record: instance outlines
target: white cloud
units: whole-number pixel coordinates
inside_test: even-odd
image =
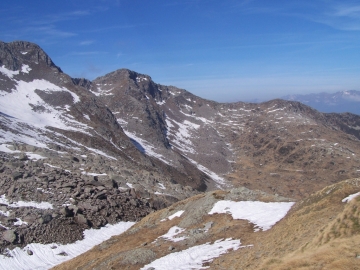
[[[80,45],[84,46],[85,45],[90,45],[94,43],[94,41],[92,40],[84,40],[86,41],[82,41],[81,40]]]

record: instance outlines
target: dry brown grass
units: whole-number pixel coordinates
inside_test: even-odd
[[[329,222],[325,228],[320,230],[316,236],[312,241],[295,252],[286,256],[281,260],[272,262],[271,259],[262,266],[263,269],[274,269],[278,270],[295,269],[360,269],[360,230],[359,221],[360,199],[358,196],[345,206],[344,210],[338,214],[336,218]]]
[[[340,239],[336,239],[317,248],[308,249],[304,252],[300,252],[286,256],[283,259],[271,260],[266,261],[259,269],[289,270],[292,269],[339,269],[339,270],[360,269],[360,259],[356,256],[360,255],[360,235]]]
[[[341,200],[350,194],[358,192],[360,180],[355,180],[351,181],[346,181],[327,187],[295,205],[284,219],[277,223],[271,230],[259,233],[250,234],[246,236],[246,242],[255,244],[253,248],[241,249],[223,256],[215,260],[211,269],[276,269],[284,264],[286,267],[281,269],[293,269],[295,261],[299,264],[298,269],[338,269],[336,268],[310,268],[306,259],[310,254],[317,254],[312,257],[315,263],[322,254],[337,257],[336,253],[341,249],[330,252],[330,244],[323,246],[319,250],[319,240],[322,234],[327,235],[340,216],[344,216],[351,210],[354,216],[347,214],[349,219],[358,215],[358,210],[353,210],[353,203],[349,204],[342,203]],[[352,226],[348,233],[342,233],[343,237],[352,235],[358,236],[359,232]],[[356,251],[349,251],[349,258],[355,258]],[[340,259],[333,259],[332,265],[339,263]],[[341,241],[345,245],[347,242],[341,238],[336,241]],[[290,262],[290,258],[292,263],[290,266],[286,264]],[[357,201],[354,203],[358,209]],[[294,259],[298,256],[299,260]],[[346,268],[349,269],[357,269],[355,268]],[[302,262],[300,258],[304,259]]]

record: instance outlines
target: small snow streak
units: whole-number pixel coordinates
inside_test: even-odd
[[[173,226],[175,227],[171,227],[167,233],[159,237],[160,238],[162,238],[166,240],[174,242],[178,242],[186,239],[187,237],[184,236],[180,237],[175,237],[179,234],[185,231],[186,230],[177,226]]]
[[[40,202],[40,203],[32,201],[28,202],[22,201],[14,202],[10,204],[8,200],[6,199],[5,195],[1,195],[3,196],[0,196],[0,203],[1,203],[13,208],[28,207],[32,207],[40,209],[53,209],[53,205],[47,202]]]
[[[360,192],[354,194],[352,194],[343,199],[342,202],[347,202],[348,203],[353,199],[359,196],[360,194]]]

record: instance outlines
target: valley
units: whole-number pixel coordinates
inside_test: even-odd
[[[306,250],[319,250],[333,241],[357,241],[358,228],[348,234],[328,234],[329,242],[317,240],[336,218],[350,226],[347,218],[343,218],[342,213],[358,207],[358,199],[354,199],[349,205],[340,200],[359,191],[358,180],[360,173],[360,116],[352,114],[321,113],[299,102],[277,99],[262,103],[220,103],[204,99],[174,86],[166,86],[153,82],[150,76],[126,69],[120,69],[90,81],[83,78],[72,78],[63,72],[38,45],[23,40],[8,43],[0,42],[0,251],[4,259],[19,256],[33,258],[36,250],[27,251],[32,243],[64,246],[84,239],[84,231],[109,228],[122,222],[136,224],[124,233],[101,244],[56,269],[152,269],[151,263],[170,254],[199,246],[218,249],[216,243],[226,246],[218,255],[200,261],[196,267],[209,264],[212,269],[238,269],[239,265],[251,269],[287,269],[282,267],[298,263]],[[209,214],[219,201],[247,202],[292,205],[266,228],[249,217],[232,218],[225,212]],[[183,240],[176,239],[171,229],[175,226]],[[179,211],[184,212],[173,219],[162,221]],[[53,260],[44,269],[66,260]],[[6,269],[0,258],[0,269]],[[169,239],[162,237],[168,231]]]

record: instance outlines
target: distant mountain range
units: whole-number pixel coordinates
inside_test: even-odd
[[[288,95],[281,98],[283,99],[293,101],[297,101],[312,107],[321,112],[330,113],[341,113],[348,112],[360,115],[360,91],[354,90],[347,91],[341,91],[334,93],[316,93],[304,95]]]

